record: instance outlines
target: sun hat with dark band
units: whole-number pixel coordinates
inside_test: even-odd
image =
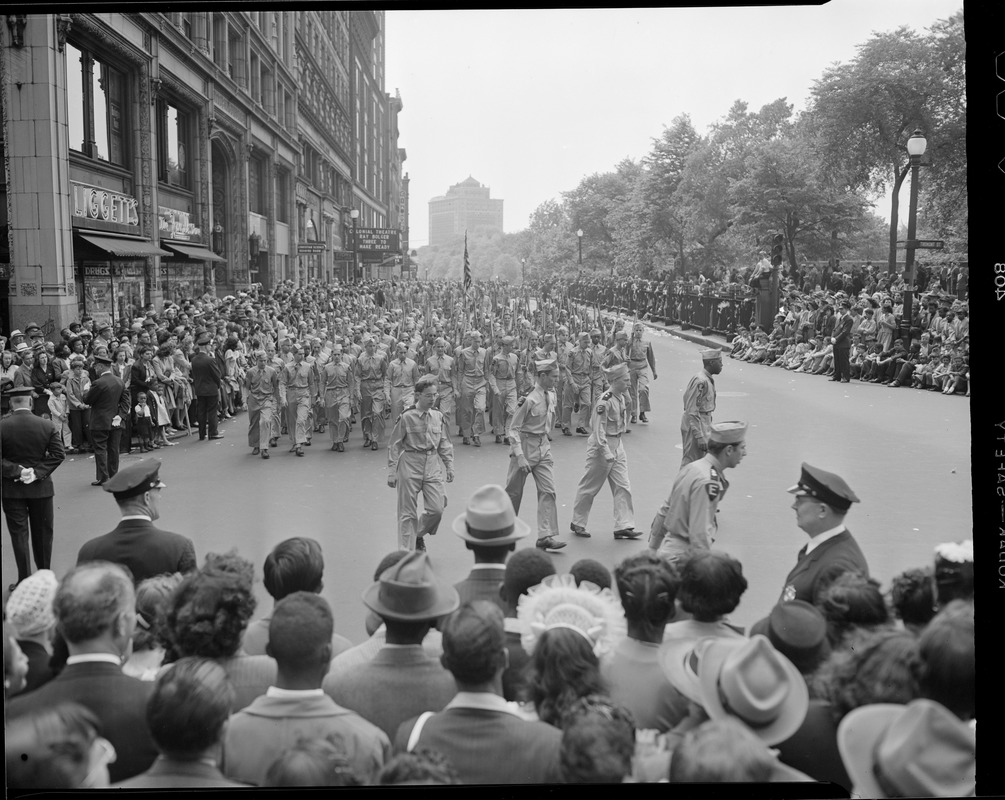
[[[531,527],[525,522],[516,517],[511,499],[500,485],[489,484],[480,488],[470,498],[464,513],[455,518],[451,528],[458,536],[468,542],[485,546],[498,546],[509,545],[528,535]]]
[[[848,485],[840,476],[812,466],[803,461],[801,468],[801,475],[798,483],[786,490],[798,496],[808,496],[827,504],[837,511],[845,512],[850,508],[852,503],[861,502]]]

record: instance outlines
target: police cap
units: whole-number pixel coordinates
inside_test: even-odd
[[[160,489],[166,486],[159,478],[160,461],[156,459],[142,459],[136,463],[120,470],[103,484],[103,490],[114,495],[117,500],[125,499],[142,494],[152,489]]]
[[[850,508],[851,504],[860,501],[853,491],[840,476],[812,466],[804,462],[801,466],[801,473],[799,481],[795,486],[790,487],[787,491],[798,496],[809,496],[822,502],[841,512],[845,512]]]

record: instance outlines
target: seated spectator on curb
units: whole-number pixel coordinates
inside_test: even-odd
[[[918,635],[935,615],[934,578],[933,570],[929,567],[908,569],[893,578],[889,598],[890,605],[906,630]]]
[[[136,609],[137,625],[129,658],[123,665],[123,672],[140,680],[154,681],[165,657],[165,615],[174,591],[180,584],[183,578],[182,574],[174,573],[148,578],[140,583],[136,591]]]
[[[381,770],[375,783],[379,785],[456,785],[461,783],[457,772],[443,754],[425,747],[418,747],[411,751],[399,753],[392,757]]]
[[[613,703],[603,696],[591,695],[582,698],[569,707],[563,718],[560,760],[562,775],[565,783],[603,784],[629,782],[632,774],[637,722],[628,709]]]
[[[459,605],[457,591],[438,577],[425,551],[410,551],[390,568],[364,593],[363,602],[382,619],[387,628],[385,645],[370,662],[355,665],[343,671],[336,682],[328,675],[323,682],[323,690],[341,706],[352,710],[382,729],[391,739],[402,722],[426,711],[440,711],[456,693],[452,675],[423,649],[422,640],[438,619],[454,611]]]
[[[338,683],[343,672],[353,667],[370,662],[386,643],[387,628],[383,620],[374,611],[367,609],[365,628],[369,636],[367,640],[340,653],[333,658],[328,675],[324,679],[331,683]],[[434,659],[438,659],[442,652],[442,638],[440,632],[433,626],[422,640],[423,649]],[[384,556],[378,564],[373,577],[375,582],[380,580],[380,576],[388,569],[399,562],[409,551],[397,550]]]
[[[645,550],[624,560],[614,570],[618,593],[627,623],[628,636],[615,644],[610,657],[601,664],[601,673],[609,686],[611,699],[629,711],[640,729],[654,729],[660,732],[669,731],[688,714],[688,701],[665,678],[658,657],[666,626],[673,618],[680,579],[672,565],[652,551]]]
[[[371,780],[390,754],[390,742],[384,732],[355,713],[339,706],[321,690],[321,686],[331,661],[332,614],[328,602],[313,592],[300,591],[288,595],[277,603],[271,619],[267,649],[278,665],[276,682],[261,696],[232,716],[224,741],[224,772],[229,778],[254,785],[264,785],[267,770],[283,751],[296,745],[297,741],[336,737],[341,741],[352,773],[364,781]]]
[[[417,747],[428,747],[443,753],[466,784],[561,783],[560,760],[562,733],[550,725],[526,719],[502,697],[502,674],[506,661],[502,610],[487,601],[476,601],[462,606],[443,622],[444,666],[451,672],[457,688],[457,695],[441,712],[419,715],[401,723],[395,738],[395,752],[408,751]]]
[[[529,658],[522,644],[522,627],[518,618],[518,606],[521,597],[525,596],[531,588],[541,584],[544,579],[557,573],[549,555],[537,548],[523,548],[515,553],[507,562],[503,584],[499,590],[505,611],[504,625],[508,662],[502,677],[504,698],[509,701],[524,700],[525,668]]]
[[[276,759],[267,769],[262,787],[360,786],[364,783],[354,773],[348,760],[339,745],[328,739],[304,739],[282,751]]]
[[[920,696],[938,702],[961,719],[968,722],[974,719],[976,703],[976,671],[973,604],[962,600],[954,600],[946,606],[930,621],[919,637],[919,653],[921,661],[921,669],[919,681]]]
[[[904,705],[880,703],[865,706],[852,711],[842,720],[838,732],[840,751],[853,784],[852,796],[875,798],[910,797],[957,797],[974,796],[976,792],[976,743],[974,730],[938,703],[925,699],[916,699]]]
[[[17,585],[8,599],[6,609],[7,619],[15,630],[17,643],[27,660],[28,670],[24,685],[20,691],[24,693],[32,691],[52,679],[54,675],[49,663],[53,648],[53,640],[56,630],[56,619],[52,606],[59,584],[55,574],[50,569],[40,569]]]
[[[110,780],[114,782],[131,777],[148,768],[157,754],[145,718],[146,704],[153,685],[125,675],[121,666],[123,657],[127,654],[135,627],[135,596],[132,578],[123,566],[106,562],[91,562],[74,567],[62,580],[52,603],[58,630],[65,640],[69,654],[65,666],[55,678],[31,692],[11,698],[7,705],[8,720],[67,701],[82,704],[97,718],[100,732],[111,744],[117,756],[109,768]]]
[[[316,540],[305,537],[294,537],[280,542],[268,555],[264,564],[264,585],[275,604],[294,592],[305,591],[320,594],[323,588],[324,561],[320,544]],[[266,655],[271,615],[249,623],[242,640],[242,650],[249,655]],[[351,641],[333,631],[332,640],[333,657],[353,646]]]
[[[139,789],[168,788],[178,789],[239,787],[245,785],[227,780],[219,769],[223,735],[233,701],[233,692],[223,668],[213,660],[198,658],[182,658],[158,678],[147,706],[147,722],[159,753],[157,760],[147,771],[128,780],[114,784],[115,788]]]
[[[233,712],[243,708],[273,685],[276,677],[276,663],[270,656],[246,656],[240,652],[241,638],[256,605],[248,572],[254,568],[247,561],[243,568],[228,562],[214,566],[209,563],[200,570],[187,576],[174,592],[165,619],[165,636],[168,645],[165,670],[170,669],[170,663],[178,658],[189,656],[213,659],[223,667],[233,689]]]
[[[9,789],[24,790],[48,790],[98,788],[107,788],[109,784],[108,763],[115,758],[115,752],[110,743],[98,735],[99,721],[93,713],[78,703],[62,702],[53,706],[38,709],[10,722],[6,729],[5,746],[6,783]]]

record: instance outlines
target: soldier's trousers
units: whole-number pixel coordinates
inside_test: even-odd
[[[391,419],[392,425],[396,422],[403,412],[412,402],[414,391],[414,387],[409,386],[405,387],[392,386],[390,389],[390,399]]]
[[[493,393],[493,434],[498,435],[506,435],[506,430],[517,408],[517,394],[515,380],[497,380],[498,392]]]
[[[572,524],[586,528],[589,516],[595,496],[606,482],[610,485],[613,495],[613,507],[615,524],[614,531],[634,527],[634,511],[628,474],[626,453],[619,437],[608,435],[608,443],[615,456],[615,461],[608,463],[604,457],[603,450],[594,440],[592,436],[588,444],[586,470],[580,481],[574,502]]]
[[[343,441],[349,432],[350,406],[350,398],[348,390],[342,395],[332,392],[327,393],[325,400],[325,409],[330,439],[332,443]]]
[[[487,387],[484,382],[479,386],[473,386],[462,383],[458,409],[459,425],[462,437],[480,436],[486,430],[485,421]]]
[[[286,413],[287,429],[292,445],[302,445],[308,441],[312,430],[310,422],[311,418],[311,400],[308,390],[292,389],[287,389],[287,404]]]
[[[639,368],[629,365],[630,382],[631,414],[637,415],[651,410],[649,398],[649,371],[648,366]]]
[[[576,376],[573,380],[565,382],[565,393],[562,399],[562,423],[564,427],[571,427],[575,421],[575,427],[586,427],[590,418],[591,402],[591,382],[588,378]],[[574,406],[579,403],[579,412],[573,421]]]
[[[530,475],[534,478],[537,494],[537,538],[542,539],[558,534],[558,521],[554,474],[554,464],[547,435],[532,434],[521,432],[520,435],[523,452],[531,469]],[[513,504],[515,512],[519,513],[527,475],[517,465],[517,459],[511,455],[508,470],[505,489]]]
[[[416,451],[403,451],[398,461],[397,478],[398,548],[414,551],[417,537],[436,534],[446,503],[444,488],[444,477],[438,452],[423,453]],[[417,513],[418,497],[421,491],[423,499],[423,514],[420,520]]]
[[[266,401],[262,401],[249,394],[247,399],[249,416],[248,446],[268,449],[270,440],[273,436],[274,420],[276,408],[274,399],[270,398]]]
[[[383,389],[378,383],[375,387],[364,384],[361,387],[360,413],[362,420],[361,426],[363,433],[380,444],[385,427],[384,412],[387,400]]]

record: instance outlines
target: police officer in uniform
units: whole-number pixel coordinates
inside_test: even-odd
[[[586,526],[593,501],[605,481],[609,483],[613,492],[615,523],[614,539],[633,539],[642,535],[642,531],[634,531],[634,512],[627,466],[627,460],[622,440],[627,427],[630,401],[627,392],[631,381],[627,365],[619,364],[605,373],[610,387],[601,397],[594,411],[590,436],[587,443],[587,457],[586,470],[579,483],[574,503],[571,531],[577,536],[589,538]]]
[[[704,369],[691,379],[684,393],[684,410],[681,422],[681,429],[683,444],[683,454],[680,468],[700,458],[706,453],[713,413],[716,403],[714,376],[722,371],[722,352],[714,348],[700,351]]]
[[[860,500],[840,476],[812,466],[804,462],[801,466],[801,475],[798,483],[786,490],[796,496],[791,508],[796,512],[797,525],[810,536],[810,541],[799,553],[796,565],[788,574],[779,602],[786,602],[797,599],[815,604],[821,593],[837,576],[845,572],[858,572],[868,577],[868,564],[857,542],[844,524],[844,519],[852,504]]]
[[[676,476],[669,496],[655,516],[650,530],[649,547],[672,563],[679,563],[696,550],[710,550],[717,528],[716,510],[730,485],[724,475],[725,470],[737,466],[746,454],[745,438],[747,429],[746,422],[730,421],[711,425],[708,452],[701,458],[686,465]]]
[[[405,410],[395,424],[388,442],[388,486],[397,489],[397,505],[399,526],[398,547],[405,550],[425,550],[423,536],[436,534],[445,505],[444,478],[440,465],[441,460],[446,471],[446,482],[453,482],[453,448],[448,435],[447,425],[441,412],[433,408],[438,396],[437,378],[431,374],[420,378],[415,387],[416,404]],[[417,498],[422,492],[424,513],[420,521],[417,514]]]
[[[537,548],[545,550],[557,550],[565,547],[566,543],[558,540],[558,521],[553,462],[549,436],[557,410],[557,400],[554,389],[558,376],[557,362],[553,359],[535,362],[536,382],[534,388],[522,399],[510,422],[508,430],[511,452],[505,490],[512,502],[515,513],[519,513],[527,474],[533,475],[537,492]]]

